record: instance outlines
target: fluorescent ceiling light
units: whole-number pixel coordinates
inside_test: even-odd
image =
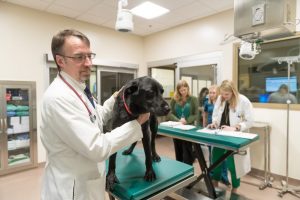
[[[169,10],[156,4],[152,3],[148,1],[145,2],[137,6],[132,9],[131,8],[131,12],[135,15],[148,19],[152,19],[156,17],[160,16],[168,12],[169,12]]]

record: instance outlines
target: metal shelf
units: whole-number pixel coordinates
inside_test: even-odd
[[[13,151],[27,148],[30,148],[30,145],[27,145],[29,146],[19,147],[12,149],[8,149],[8,151]]]

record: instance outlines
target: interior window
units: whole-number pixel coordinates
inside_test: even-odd
[[[284,40],[265,43],[261,44],[261,52],[252,60],[244,60],[239,57],[238,59],[237,76],[239,92],[248,97],[251,102],[265,104],[265,103],[280,104],[286,104],[288,99],[290,100],[292,104],[296,104],[300,103],[300,90],[299,86],[300,72],[300,63],[293,62],[289,68],[287,62],[278,62],[279,57],[291,57],[300,55],[300,38],[293,38]],[[290,76],[288,76],[288,67],[290,70]]]

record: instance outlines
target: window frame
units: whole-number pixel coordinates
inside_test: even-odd
[[[238,55],[241,42],[237,42],[235,43],[233,43],[233,68],[232,73],[233,81],[237,86],[239,89],[238,80],[238,63],[239,55]],[[251,102],[254,108],[258,108],[275,109],[287,109],[287,104],[273,103],[267,103]],[[296,35],[288,37],[272,40],[264,42],[262,43],[264,44],[282,41],[286,41],[292,39],[300,39],[300,33],[297,33]],[[290,110],[300,110],[300,102],[297,103],[299,104],[290,104]]]

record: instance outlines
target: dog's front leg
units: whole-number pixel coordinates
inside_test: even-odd
[[[110,191],[113,190],[115,183],[119,183],[119,181],[115,173],[116,165],[116,159],[117,153],[116,153],[112,155],[111,155],[109,159],[108,174],[107,172],[106,181],[106,189]]]
[[[130,155],[133,151],[137,143],[138,142],[134,142],[130,147],[122,152],[123,155]]]
[[[147,181],[153,181],[156,179],[156,175],[153,169],[152,164],[152,159],[151,150],[150,139],[149,126],[148,122],[144,124],[143,124],[142,128],[143,132],[143,136],[142,141],[144,149],[145,155],[145,160],[146,170],[144,178]]]
[[[156,149],[155,142],[157,141],[155,141],[158,129],[158,122],[157,118],[155,114],[151,114],[150,119],[150,123],[151,139],[151,144],[152,160],[155,162],[160,162],[161,160],[160,156],[157,154]]]

